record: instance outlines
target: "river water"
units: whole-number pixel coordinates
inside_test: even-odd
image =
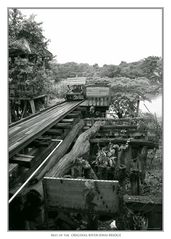
[[[145,101],[141,101],[140,104],[140,110],[145,113],[145,112],[149,112],[149,111],[154,114],[156,114],[157,117],[162,117],[162,95],[158,95],[158,96],[152,99],[151,102]],[[148,111],[147,109],[148,107]]]

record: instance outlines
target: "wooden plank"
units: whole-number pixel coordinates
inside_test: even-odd
[[[60,209],[77,210],[83,212],[88,212],[91,207],[91,211],[101,214],[113,214],[118,212],[119,206],[119,201],[118,188],[119,186],[118,181],[96,180],[84,179],[79,179],[57,178],[44,177],[43,182],[44,193],[47,209],[48,210]],[[88,198],[93,197],[90,199]]]
[[[80,110],[77,110],[77,108],[71,113],[75,113],[79,115],[80,114],[81,114]]]
[[[28,151],[29,155],[35,155],[33,156],[37,155],[37,154],[39,150],[40,149],[36,147],[32,147],[31,150],[29,147]]]
[[[32,145],[38,147],[45,147],[49,146],[49,145],[51,141],[46,141],[37,139],[33,141],[30,145]]]
[[[112,134],[116,136],[116,137],[123,134],[124,136],[124,134],[127,135],[135,135],[135,137],[140,136],[138,137],[145,135],[142,133],[137,132],[137,130],[135,129],[107,129],[103,128],[105,129],[100,129],[99,131],[99,135],[104,136],[102,135],[107,134],[112,135]]]
[[[71,118],[77,118],[82,114],[79,112],[75,112],[71,113],[65,116],[67,117],[65,117],[66,119]]]
[[[86,107],[82,106],[81,107],[81,103],[80,106],[76,109],[79,109],[77,110],[83,112],[87,111]]]
[[[59,129],[58,124],[54,125],[51,129],[55,129],[56,130],[61,134],[63,134],[63,129]],[[46,132],[45,133],[46,135]]]
[[[109,129],[122,129],[120,130],[124,129],[126,130],[127,129],[137,129],[137,125],[105,125],[101,127],[101,130],[106,129],[104,130]]]
[[[130,132],[130,136],[133,137],[143,137],[141,136],[145,137],[146,136],[146,132],[145,131],[143,132],[139,133],[141,132]]]
[[[42,141],[46,141],[47,139],[47,141],[52,139],[52,137],[50,136],[46,136],[44,135],[46,134],[42,135],[42,137],[40,137],[36,140]],[[46,133],[46,132],[45,131],[45,133]]]
[[[13,194],[20,188],[22,183],[24,183],[30,176],[37,168],[45,159],[50,153],[59,143],[59,141],[57,142],[52,142],[48,147],[44,148],[43,147],[39,148],[39,152],[34,159],[33,164],[32,162],[32,167],[27,171],[23,174],[18,175],[18,176],[15,181],[12,182],[10,188],[10,192]],[[48,161],[39,169],[40,170],[41,170],[47,165]],[[35,178],[31,179],[34,180],[34,179]]]
[[[72,124],[68,123],[58,123],[56,127],[64,129],[71,129],[73,127]]]
[[[62,134],[62,132],[61,131],[57,129],[52,128],[45,132],[45,135],[58,135],[58,136]],[[58,127],[58,126],[57,125],[57,127]]]
[[[29,100],[29,101],[31,108],[33,114],[37,113],[36,112],[34,101],[33,99],[31,100]]]
[[[127,206],[132,209],[136,211],[148,212],[152,210],[157,211],[155,210],[161,211],[162,209],[162,197],[148,196],[142,196],[138,195],[134,196],[130,195],[124,195],[123,199]]]
[[[62,121],[60,122],[65,123],[73,123],[74,121],[74,119],[72,118],[68,118],[70,119],[62,119]]]
[[[125,139],[121,138],[93,138],[95,139],[90,139],[90,143],[100,143],[102,144],[111,142],[114,143],[125,143],[129,140],[129,144],[135,146],[148,146],[148,148],[154,148],[154,147],[158,148],[158,144],[151,141],[139,139],[131,139],[127,138],[129,139],[124,138]]]
[[[14,157],[10,159],[11,164],[12,163],[16,163],[22,166],[29,168],[32,166],[32,161],[34,157],[35,156],[26,157],[28,156],[24,157],[26,156],[14,156]]]
[[[16,154],[16,158],[17,157],[30,158],[31,159],[35,157],[33,155],[19,154],[20,153]]]
[[[17,96],[13,97],[9,97],[10,100],[32,100],[42,98],[43,98],[47,95],[39,95],[41,96],[32,97],[34,98],[28,97],[15,97]]]
[[[21,120],[24,116],[27,108],[27,101],[24,101],[24,108],[21,116]]]
[[[147,159],[148,150],[147,146],[144,146],[141,150],[141,152],[139,156],[138,157],[139,169],[141,172],[141,182],[144,183],[146,173]]]
[[[96,117],[98,118],[86,118],[83,120],[88,121],[92,121],[90,120],[97,121],[102,121],[117,122],[125,122],[123,121],[127,122],[134,121],[135,119],[135,121],[139,120],[143,120],[145,118],[140,117],[128,118],[119,118],[121,119],[117,118],[116,119],[104,118],[100,118]]]

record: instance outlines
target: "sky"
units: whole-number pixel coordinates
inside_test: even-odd
[[[33,13],[37,15],[35,20],[39,22],[43,22],[44,36],[52,41],[49,44],[48,48],[55,56],[58,63],[72,62],[93,64],[97,63],[100,67],[106,64],[119,64],[121,61],[132,62],[142,59],[149,56],[162,56],[162,13],[160,9],[54,9],[20,9],[23,14],[28,16]]]

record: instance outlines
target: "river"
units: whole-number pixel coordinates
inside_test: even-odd
[[[146,112],[148,112],[147,108],[148,108],[150,112],[154,114],[155,113],[157,117],[162,117],[162,95],[158,95],[158,96],[152,99],[151,102],[147,101],[141,101],[140,104],[140,110],[145,113]]]

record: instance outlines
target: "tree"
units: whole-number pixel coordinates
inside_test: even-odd
[[[145,58],[143,62],[141,67],[145,76],[149,79],[150,79],[153,84],[162,84],[162,59],[159,57],[155,56],[152,56]]]
[[[9,74],[10,82],[14,84],[20,84],[21,82],[30,89],[35,89],[29,92],[29,96],[31,97],[37,94],[45,93],[47,85],[48,84],[47,79],[50,74],[48,62],[53,58],[52,54],[47,49],[48,42],[43,34],[42,23],[38,23],[34,20],[35,16],[31,15],[27,20],[18,9],[10,9],[9,12],[9,56],[10,54],[9,63]],[[49,80],[49,84],[51,83]]]
[[[12,100],[10,102],[10,106],[12,118],[12,121],[16,121],[25,115],[26,116],[31,113],[31,108],[26,110],[26,102],[24,102],[20,99],[33,98],[39,95],[45,94],[50,92],[52,88],[53,77],[53,73],[50,67],[49,61],[53,59],[53,55],[47,50],[48,41],[43,34],[42,23],[37,23],[35,20],[35,16],[32,15],[28,18],[22,15],[22,13],[17,9],[10,9],[9,12],[9,90],[9,94]]]
[[[139,100],[149,100],[147,96],[148,91],[150,88],[150,83],[148,79],[144,77],[133,79],[128,78],[124,77],[119,77],[112,79],[111,86],[112,103],[111,107],[112,109],[119,118],[126,117],[135,116],[137,112],[138,108]]]
[[[21,13],[18,9],[9,9],[8,15],[9,21],[8,29],[9,37],[9,45],[10,47],[10,43],[14,41],[15,39],[16,41],[16,35],[17,37],[19,30],[20,32],[20,25],[23,19],[23,15]]]
[[[103,77],[107,77],[112,78],[118,76],[120,72],[120,68],[118,66],[112,65],[103,65],[103,66],[100,70],[100,76]]]

